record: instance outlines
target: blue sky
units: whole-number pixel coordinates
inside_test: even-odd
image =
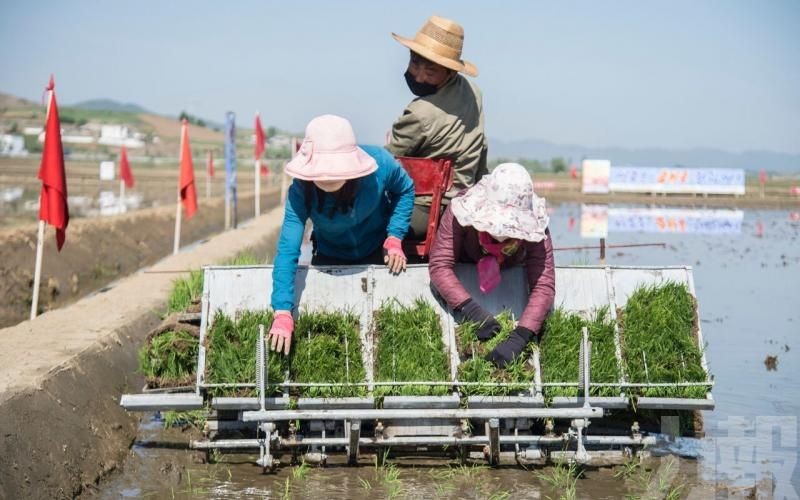
[[[735,152],[758,149],[800,154],[800,2],[792,0],[638,1],[489,2],[461,1],[387,1],[223,2],[217,1],[55,2],[0,0],[0,44],[4,54],[0,76],[0,91],[37,100],[50,73],[55,73],[59,102],[67,104],[101,96],[136,103],[159,113],[176,115],[182,110],[222,123],[226,109],[236,111],[240,126],[252,126],[254,112],[259,109],[265,123],[301,132],[310,117],[331,112],[351,119],[360,141],[379,143],[411,97],[402,77],[409,53],[389,36],[390,31],[411,37],[431,13],[454,18],[466,28],[464,57],[479,66],[477,82],[483,91],[488,136],[505,140],[532,138],[594,146],[686,148],[711,147]]]

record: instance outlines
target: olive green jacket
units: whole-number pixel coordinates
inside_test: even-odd
[[[434,94],[428,96],[416,98],[408,104],[402,115],[393,123],[390,140],[386,147],[395,156],[404,156],[430,158],[446,157],[453,158],[455,171],[453,188],[447,193],[447,199],[464,189],[472,186],[487,172],[487,152],[488,146],[484,131],[484,119],[481,91],[475,84],[460,74],[456,75]],[[429,204],[429,200],[418,199],[416,203]]]

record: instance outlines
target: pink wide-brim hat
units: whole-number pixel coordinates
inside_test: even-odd
[[[357,145],[356,139],[352,126],[347,119],[333,115],[322,115],[311,120],[307,126],[304,140],[296,156],[286,164],[285,172],[295,178],[310,181],[338,181],[354,179],[368,175],[377,170],[377,162]]]
[[[503,237],[538,242],[546,238],[545,230],[549,223],[545,200],[535,194],[531,176],[523,166],[515,163],[504,163],[497,166],[490,175],[485,176],[465,193],[452,199],[451,204],[452,213],[461,226],[470,226],[479,231],[488,233],[494,237]]]

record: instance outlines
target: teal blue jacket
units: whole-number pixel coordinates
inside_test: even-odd
[[[360,178],[352,209],[345,213],[337,212],[330,218],[328,214],[334,202],[333,196],[326,196],[321,211],[315,200],[310,211],[306,209],[305,192],[300,181],[294,180],[288,192],[284,218],[274,263],[271,304],[274,310],[292,310],[295,304],[295,276],[306,222],[310,218],[312,222],[317,252],[322,255],[356,262],[367,257],[377,250],[389,235],[403,239],[408,229],[414,202],[414,186],[412,180],[392,155],[383,148],[374,146],[360,146],[363,150],[376,160],[378,167],[372,174]]]

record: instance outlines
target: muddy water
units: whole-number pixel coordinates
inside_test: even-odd
[[[716,411],[705,413],[706,439],[680,439],[662,446],[656,452],[671,451],[680,458],[672,486],[682,485],[680,497],[698,494],[700,499],[733,491],[746,495],[753,484],[760,483],[759,492],[769,491],[771,482],[776,498],[795,498],[800,488],[800,470],[796,466],[798,451],[797,419],[800,410],[800,221],[789,211],[745,211],[740,222],[721,231],[713,224],[699,225],[691,232],[677,232],[689,226],[654,225],[656,231],[615,232],[613,224],[606,237],[608,244],[664,242],[665,248],[609,249],[605,261],[613,265],[692,265],[710,368],[715,377]],[[337,465],[300,471],[295,467],[283,467],[274,475],[262,475],[253,455],[237,454],[223,455],[213,464],[199,463],[205,456],[187,449],[188,433],[173,429],[166,433],[155,415],[144,415],[138,437],[122,470],[110,475],[90,496],[102,498],[282,498],[288,496],[295,498],[353,498],[399,496],[410,498],[538,498],[557,497],[562,493],[545,480],[553,474],[552,468],[525,470],[517,466],[490,470],[476,463],[464,469],[453,463],[400,462],[388,469],[375,469],[372,455],[362,457],[362,467],[352,468]],[[587,469],[576,484],[577,498],[620,498],[628,494],[641,494],[647,481],[641,469],[626,479],[615,476],[621,469]],[[597,244],[597,239],[581,237],[581,206],[561,205],[552,213],[550,225],[556,247]],[[598,250],[556,252],[558,265],[598,263]],[[667,468],[663,458],[647,461],[647,469],[663,471]]]

